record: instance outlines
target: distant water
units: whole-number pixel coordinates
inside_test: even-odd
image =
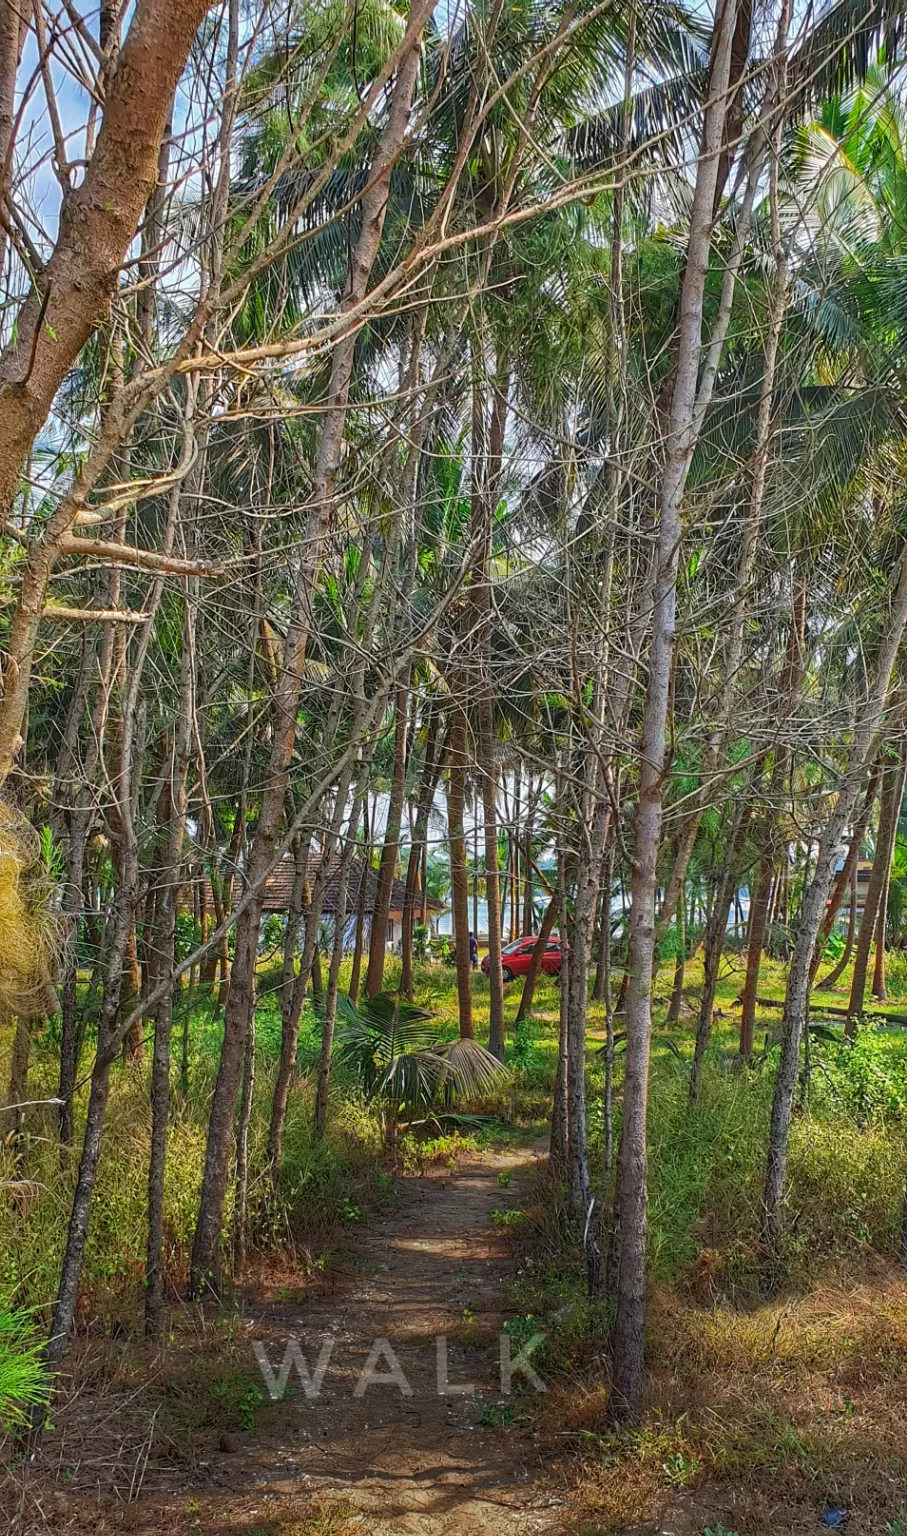
[[[488,911],[486,902],[481,899],[478,903],[478,933],[488,935]],[[441,915],[436,929],[440,934],[449,936],[453,933],[452,913],[448,911]],[[744,919],[748,919],[749,907],[749,892],[744,888],[737,894],[742,910]],[[505,903],[504,909],[503,932],[509,935],[510,927],[510,903]],[[732,905],[729,909],[727,925],[729,929],[734,927],[734,910]],[[621,901],[617,896],[612,903],[612,910],[615,914],[621,911]],[[469,909],[470,927],[473,928],[473,904],[470,896]],[[518,912],[518,930],[522,921],[522,905]],[[537,930],[539,920],[537,916],[535,926]]]

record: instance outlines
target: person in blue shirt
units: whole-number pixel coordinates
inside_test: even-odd
[[[476,938],[474,934],[470,931],[469,938],[469,949],[471,965],[473,969],[478,969],[478,946]]]

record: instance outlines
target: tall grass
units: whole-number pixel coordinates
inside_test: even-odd
[[[305,1069],[294,1087],[287,1121],[280,1200],[276,1202],[264,1155],[280,1029],[275,1033],[273,1004],[266,993],[257,1020],[258,1063],[250,1138],[249,1216],[253,1243],[293,1245],[301,1265],[320,1263],[338,1234],[350,1205],[366,1202],[377,1167],[381,1136],[376,1119],[353,1084],[337,1079],[326,1137],[317,1141],[312,1134],[313,1089]],[[149,1053],[141,1064],[115,1064],[83,1270],[79,1322],[93,1321],[102,1329],[141,1299],[147,1235],[147,1183],[150,1136]],[[85,1093],[79,1095],[74,1148],[60,1148],[53,1106],[31,1110],[20,1149],[0,1145],[0,1182],[16,1179],[17,1187],[0,1187],[0,1311],[27,1308],[46,1314],[56,1290],[78,1164]],[[207,1005],[193,1011],[189,1096],[181,1092],[175,1067],[165,1189],[166,1263],[174,1288],[181,1286],[197,1213],[204,1158],[208,1109],[217,1061],[221,1026]],[[57,1053],[53,1040],[37,1041],[30,1079],[31,1098],[51,1097],[56,1090]],[[304,1067],[317,1042],[317,1022],[307,1016],[301,1035],[300,1058]],[[3,1035],[0,1074],[4,1073],[10,1040]],[[232,1220],[232,1191],[225,1211],[228,1234]]]

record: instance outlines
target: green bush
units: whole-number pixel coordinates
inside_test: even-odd
[[[832,1109],[845,1109],[861,1128],[871,1125],[900,1124],[907,1120],[907,1034],[867,1026],[859,1029],[853,1041],[820,1042],[815,1045],[814,1083],[817,1095]]]
[[[25,1422],[30,1408],[44,1401],[47,1395],[47,1384],[40,1357],[40,1346],[34,1338],[28,1313],[0,1311],[0,1426],[8,1428]]]

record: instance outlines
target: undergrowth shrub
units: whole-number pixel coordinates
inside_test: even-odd
[[[24,1312],[8,1312],[0,1310],[0,1428],[6,1430],[13,1426],[25,1423],[28,1409],[46,1399],[47,1383],[41,1360],[42,1341],[35,1337],[30,1316]]]
[[[907,1122],[907,1034],[868,1026],[859,1028],[853,1041],[821,1042],[814,1047],[813,1086],[814,1102],[833,1112],[847,1111],[859,1127]]]
[[[292,1245],[300,1255],[318,1261],[336,1239],[350,1207],[369,1201],[380,1176],[381,1137],[376,1115],[349,1084],[337,1081],[327,1132],[319,1141],[312,1133],[313,1092],[304,1076],[293,1087],[287,1120],[280,1201],[277,1210],[265,1152],[275,1067],[266,1046],[261,1048],[250,1132],[249,1218],[252,1243]],[[83,1268],[79,1324],[103,1331],[141,1300],[147,1237],[147,1180],[151,1120],[149,1098],[150,1054],[140,1066],[115,1064]],[[11,1147],[0,1146],[0,1310],[39,1309],[45,1321],[56,1291],[79,1160],[85,1093],[79,1095],[74,1148],[59,1147],[54,1108],[38,1108],[27,1121],[20,1166]],[[220,1027],[206,1014],[207,1032],[199,1039],[193,1018],[193,1056],[188,1100],[181,1094],[175,1068],[165,1188],[165,1257],[174,1285],[181,1287],[197,1215],[205,1152],[208,1091],[217,1057],[205,1059],[204,1045]],[[33,1059],[29,1091],[36,1098],[54,1095],[57,1065],[53,1051],[38,1048]],[[225,1215],[225,1233],[230,1233],[233,1206],[230,1186]],[[0,1051],[0,1075],[6,1068]]]
[[[704,1247],[721,1249],[755,1236],[772,1086],[761,1074],[726,1075],[714,1070],[705,1073],[700,1100],[694,1110],[689,1109],[689,1072],[678,1063],[664,1064],[654,1081],[650,1122],[651,1187],[650,1198],[650,1262],[652,1277],[658,1282],[670,1281]]]
[[[907,1157],[902,1133],[878,1125],[861,1129],[841,1115],[834,1118],[802,1117],[794,1123],[791,1140],[788,1242],[792,1259],[811,1269],[817,1258],[846,1257],[865,1247],[893,1255],[897,1248]]]

